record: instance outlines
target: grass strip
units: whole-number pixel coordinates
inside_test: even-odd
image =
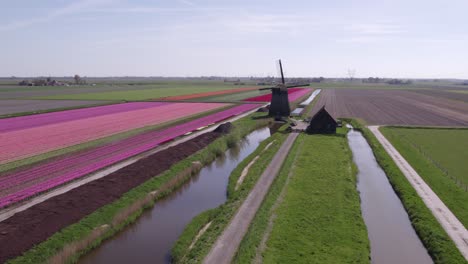
[[[263,119],[258,119],[259,113],[255,113],[233,122],[234,130],[229,134],[219,138],[206,147],[190,157],[175,164],[168,170],[124,194],[121,198],[112,203],[102,207],[77,223],[65,228],[17,258],[8,261],[7,263],[44,263],[48,261],[67,246],[77,241],[85,240],[91,236],[95,231],[103,226],[110,225],[104,232],[91,241],[84,250],[79,251],[66,261],[70,263],[75,263],[80,256],[98,246],[105,240],[110,238],[120,230],[132,223],[142,214],[144,210],[151,208],[155,201],[167,195],[187,181],[191,177],[177,178],[180,174],[192,168],[194,162],[199,162],[203,165],[209,164],[217,157],[221,155],[231,146],[252,131],[268,124],[272,120],[267,118]],[[159,192],[148,202],[140,204],[142,207],[138,209],[129,216],[124,218],[123,222],[116,223],[115,219],[120,217],[122,211],[126,211],[130,207],[139,201],[146,199],[150,193],[156,190]]]
[[[429,157],[424,155],[405,140],[411,140],[405,132],[406,128],[389,128],[383,127],[379,129],[398,151],[411,165],[431,188],[463,224],[466,228],[468,225],[468,193],[466,190],[466,185],[459,185],[459,182],[468,183],[465,178],[465,171],[467,166],[462,157],[465,155],[463,145],[468,144],[461,139],[456,135],[464,130],[451,130],[458,133],[447,135],[442,137],[438,137],[432,133],[439,130],[427,130],[431,133],[424,135],[418,133],[412,137],[417,137],[418,145],[422,143],[425,150],[430,144],[435,145],[432,151],[439,151],[443,153],[432,153],[437,155],[437,157],[442,157],[447,161],[456,160],[449,167],[459,174],[457,174],[459,178],[452,179],[447,175],[430,160]],[[413,132],[418,130],[411,128],[408,132]],[[411,143],[414,143],[412,139]]]
[[[301,115],[302,118],[304,119],[309,117],[310,119],[311,115],[311,112],[313,108],[318,101],[320,97],[322,94],[322,92],[320,92],[309,105],[307,105]]]
[[[228,187],[228,196],[227,200],[223,205],[205,212],[196,217],[185,229],[173,247],[172,252],[173,263],[200,263],[209,251],[216,240],[223,231],[242,203],[248,195],[263,171],[267,167],[287,136],[280,131],[262,142],[256,150],[252,153],[237,166],[230,175]],[[240,187],[235,192],[235,187],[244,167],[262,152],[260,157],[250,168],[248,173]],[[198,233],[208,222],[212,222],[210,226],[198,239],[192,248],[189,248]],[[277,141],[262,153],[266,146],[275,139]]]
[[[297,156],[298,150],[302,141],[299,137],[290,150],[290,155],[288,155],[279,174],[271,186],[270,189],[255,216],[246,234],[241,243],[234,259],[232,263],[248,263],[257,262],[256,257],[261,243],[266,234],[272,214],[272,208],[278,204],[278,200],[285,187],[285,186],[290,175],[289,170],[293,165]]]
[[[348,122],[357,130],[361,131],[364,136],[367,140],[373,151],[377,161],[385,172],[395,192],[400,199],[408,214],[413,227],[435,263],[466,263],[466,261],[458,250],[453,242],[431,212],[426,206],[422,200],[392,159],[370,130],[361,123],[353,119],[344,119]]]
[[[366,227],[361,215],[359,194],[356,188],[356,174],[357,170],[352,160],[352,155],[345,136],[348,129],[339,128],[336,135],[311,135],[301,134],[296,143],[296,153],[290,153],[289,157],[297,155],[297,159],[293,160],[291,167],[283,167],[282,175],[291,173],[283,199],[275,211],[267,210],[262,211],[267,216],[257,216],[263,222],[257,225],[265,229],[265,221],[276,214],[266,247],[262,255],[264,263],[370,263],[370,249]],[[265,207],[271,206],[274,200],[265,202]],[[247,262],[252,252],[243,259]],[[257,232],[262,233],[262,229],[258,227]],[[257,248],[254,243],[250,247]],[[239,258],[243,255],[239,251]]]

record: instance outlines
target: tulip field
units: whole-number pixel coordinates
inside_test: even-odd
[[[129,103],[60,112],[0,120],[0,147],[2,151],[0,155],[0,164],[17,160],[82,143],[138,128],[159,124],[222,107],[228,106],[230,104],[214,103],[155,103]]]
[[[160,130],[147,132],[125,139],[105,145],[75,153],[46,162],[31,168],[21,169],[0,177],[0,208],[7,206],[66,183],[75,180],[88,174],[156,147],[194,130],[226,119],[253,109],[259,106],[253,104],[246,104],[237,106],[175,126]],[[179,107],[183,105],[190,110],[184,115],[200,112],[204,105],[205,111],[226,105],[224,104],[192,103],[183,104],[179,103],[149,103],[156,105],[152,107],[144,103],[140,106],[135,105],[140,103],[132,103],[133,105],[116,105],[120,115],[137,111],[138,115],[132,118],[140,117],[142,110],[146,114],[157,114],[143,110],[173,105]],[[41,122],[46,127],[51,126],[55,129],[59,127],[46,117],[36,119],[29,118],[31,124],[27,125],[20,122],[12,122],[10,126],[1,129],[9,132],[2,134],[1,141],[3,145],[9,145],[2,136],[6,134],[34,128],[41,128]],[[65,127],[71,123],[90,119],[94,121],[96,120],[88,114],[93,109],[85,109],[81,111],[77,110],[68,116],[75,121],[64,121],[62,113],[54,113],[51,115],[62,122]],[[115,122],[119,121],[108,107],[97,107],[96,112],[100,114],[100,121],[106,115]],[[177,112],[165,112],[156,116],[171,119],[170,113],[172,113],[172,120]],[[126,124],[131,125],[136,124],[130,119],[126,119],[128,123],[118,123],[113,125],[125,128]],[[66,142],[69,137],[73,138],[78,133],[72,133],[59,138]],[[48,140],[45,135],[42,144]],[[49,137],[56,134],[51,131]],[[153,121],[158,119],[148,119]]]
[[[298,99],[303,96],[312,91],[312,89],[306,88],[292,88],[288,89],[288,97],[290,102],[296,101]],[[269,93],[267,94],[258,96],[245,99],[244,101],[253,102],[270,102],[271,100],[272,95],[273,94]]]

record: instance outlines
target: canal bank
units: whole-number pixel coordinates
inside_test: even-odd
[[[360,194],[362,215],[366,224],[371,247],[371,263],[432,263],[432,260],[417,235],[412,226],[407,213],[404,208],[400,200],[395,193],[387,178],[384,171],[379,166],[369,145],[360,132],[351,129],[347,134],[348,142],[353,154],[353,159],[359,171],[357,177],[358,181],[357,186]]]
[[[204,211],[218,206],[226,201],[229,176],[239,163],[255,150],[262,141],[270,136],[270,128],[262,128],[251,133],[236,145],[203,169],[186,183],[167,197],[157,202],[154,207],[146,212],[133,224],[81,259],[79,263],[127,263],[131,262],[144,263],[168,263],[171,259],[169,251],[186,226],[194,217]]]

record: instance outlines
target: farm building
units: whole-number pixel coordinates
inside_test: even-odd
[[[338,124],[337,120],[333,117],[326,111],[325,106],[323,106],[311,119],[309,125],[306,130],[307,133],[316,134],[329,134],[336,133],[336,128]]]

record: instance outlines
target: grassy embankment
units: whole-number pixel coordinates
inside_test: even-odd
[[[269,192],[242,242],[234,262],[239,263],[263,262],[268,263],[368,263],[370,257],[366,226],[361,216],[359,196],[356,187],[356,169],[352,161],[352,157],[345,137],[346,129],[339,129],[336,136],[302,134],[296,141],[279,175]]]
[[[431,188],[442,200],[465,226],[468,227],[468,129],[415,128],[393,127],[384,127],[380,129],[385,136],[405,158]]]
[[[173,263],[200,263],[209,251],[216,240],[225,228],[239,207],[248,195],[263,171],[267,167],[287,136],[287,135],[280,132],[286,127],[283,127],[280,131],[262,142],[256,150],[240,163],[232,172],[229,179],[227,200],[223,205],[208,211],[202,213],[193,219],[191,223],[187,226],[172,249]],[[240,176],[244,168],[258,156],[258,158],[250,168],[240,187],[235,191],[235,187]],[[210,222],[209,228],[195,241],[197,234]],[[270,147],[265,150],[266,146],[274,141]],[[193,247],[190,246],[193,242]]]
[[[171,126],[180,124],[199,118],[230,108],[231,106],[227,106],[197,114],[192,116],[176,119],[156,125],[147,126],[116,134],[106,137],[71,146],[65,148],[59,149],[42,154],[19,160],[3,164],[0,165],[0,173],[7,172],[23,166],[31,166],[36,165],[40,162],[48,161],[46,160],[63,155],[94,148],[110,143],[132,137],[142,133],[154,130],[160,130]]]
[[[235,129],[231,133],[216,140],[207,147],[186,159],[175,164],[168,170],[124,194],[121,198],[110,204],[104,206],[75,224],[63,229],[21,256],[9,261],[8,263],[41,263],[48,262],[53,258],[61,261],[76,262],[80,256],[99,245],[106,239],[110,238],[117,232],[133,222],[140,216],[145,209],[151,208],[154,202],[170,193],[189,179],[192,174],[198,171],[199,165],[197,170],[193,170],[195,162],[199,162],[203,165],[208,164],[230,147],[253,130],[264,126],[271,122],[270,118],[258,119],[252,119],[263,114],[255,113],[233,122]]]
[[[322,93],[323,92],[320,92],[309,105],[307,105],[301,115],[301,118],[305,119],[306,118],[310,118],[311,116],[311,112],[314,106],[318,101],[319,100]]]
[[[354,128],[362,132],[364,136],[373,150],[376,160],[385,172],[393,188],[403,204],[409,216],[411,222],[416,232],[431,256],[435,263],[467,263],[452,241],[422,200],[392,159],[375,137],[370,130],[357,121],[348,119]]]

